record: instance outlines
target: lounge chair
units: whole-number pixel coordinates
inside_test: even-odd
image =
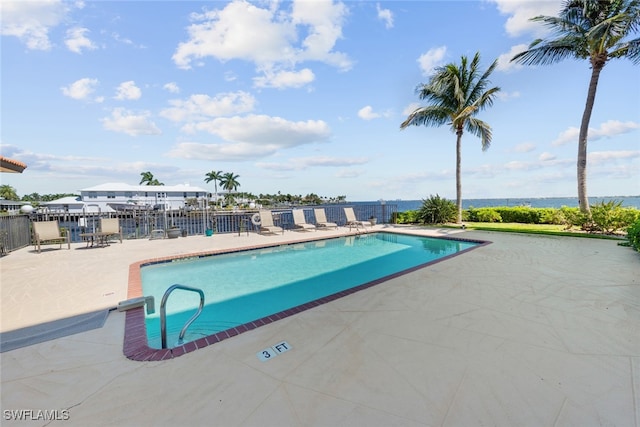
[[[110,236],[115,236],[119,238],[121,244],[123,240],[122,229],[119,224],[119,218],[111,218],[107,219],[101,218],[100,221],[99,232],[99,236],[106,242]]]
[[[294,209],[292,210],[294,225],[296,229],[304,231],[312,230],[316,231],[316,226],[312,224],[306,222],[304,211],[301,209]]]
[[[331,228],[337,228],[337,224],[336,223],[328,222],[326,216],[326,214],[324,208],[315,208],[314,211],[316,222],[317,227],[326,229]]]
[[[262,233],[267,233],[274,234],[280,232],[284,233],[284,228],[274,225],[273,218],[271,211],[267,210],[259,210],[260,222],[260,227],[259,231],[262,235]]]
[[[70,248],[70,237],[68,232],[63,234],[60,228],[57,220],[53,221],[32,222],[34,243],[38,253],[41,253],[41,243],[60,243],[60,250],[62,247],[62,243],[66,242],[69,250]]]
[[[366,221],[357,220],[356,216],[352,207],[346,208],[345,206],[344,210],[346,218],[346,226],[349,226],[351,232],[351,227],[356,227],[357,230],[362,226],[365,231],[367,226],[371,227],[372,225],[370,222]]]

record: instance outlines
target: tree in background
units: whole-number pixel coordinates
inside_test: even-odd
[[[228,190],[227,199],[230,204],[232,199],[231,195],[231,191],[235,191],[240,185],[238,181],[239,175],[236,175],[231,172],[226,172],[228,173],[224,173],[220,179],[220,183],[223,189]]]
[[[4,184],[6,185],[0,185],[0,198],[7,200],[16,201],[20,200],[19,196],[18,196],[16,191],[12,186],[8,185]]]
[[[217,199],[218,193],[217,186],[221,179],[223,175],[223,171],[211,171],[205,174],[205,182],[209,184],[212,180],[214,183],[215,192],[216,198],[216,206],[217,204]]]
[[[141,173],[142,178],[139,184],[143,186],[143,184],[148,186],[153,185],[155,185],[160,186],[165,184],[160,182],[153,176],[153,174],[149,171],[145,172]]]
[[[628,58],[636,65],[640,60],[640,38],[625,40],[631,33],[636,32],[640,26],[640,2],[636,0],[570,0],[565,2],[558,17],[546,16],[535,16],[532,21],[541,22],[552,30],[552,34],[548,40],[538,39],[532,42],[527,50],[514,56],[512,61],[528,65],[543,65],[552,64],[568,57],[584,60],[588,59],[592,70],[578,138],[577,173],[578,198],[581,211],[590,216],[591,212],[587,192],[587,146],[588,130],[600,74],[607,62],[612,59]]]
[[[415,109],[400,126],[402,130],[411,125],[438,126],[448,124],[456,135],[456,167],[457,223],[462,223],[461,153],[461,145],[462,135],[465,130],[481,138],[482,150],[488,149],[491,143],[492,133],[489,125],[475,117],[479,112],[492,105],[499,87],[487,88],[490,82],[489,77],[498,64],[496,59],[482,75],[479,69],[481,55],[477,52],[469,64],[468,58],[462,55],[460,65],[452,63],[436,68],[428,83],[420,85],[417,89],[420,99],[427,101],[428,105]]]

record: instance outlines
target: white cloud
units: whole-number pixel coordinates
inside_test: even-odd
[[[446,46],[441,46],[441,47],[430,49],[425,53],[420,56],[417,61],[422,72],[426,76],[430,75],[434,70],[434,69],[442,64],[447,50]]]
[[[345,53],[333,51],[335,44],[342,36],[342,26],[348,13],[346,6],[342,3],[331,0],[318,0],[314,1],[296,0],[293,4],[293,10],[291,14],[292,23],[297,26],[302,26],[301,31],[306,31],[307,36],[302,42],[302,49],[298,48],[299,53],[296,57],[297,60],[311,60],[323,62],[337,67],[342,70],[349,70],[352,65],[351,61]]]
[[[348,9],[341,3],[334,3],[329,0],[309,1],[296,1],[292,3],[282,3],[283,7],[292,5],[292,10],[278,9],[279,3],[270,3],[268,7],[262,8],[243,0],[236,0],[227,4],[224,8],[191,15],[192,24],[188,27],[189,39],[179,44],[173,56],[174,63],[181,68],[191,68],[193,61],[209,57],[224,61],[239,59],[254,63],[258,72],[266,75],[257,84],[279,87],[273,84],[270,75],[284,78],[278,83],[285,84],[293,78],[295,85],[310,81],[311,74],[307,71],[293,72],[295,65],[304,61],[317,61],[329,64],[343,70],[348,70],[352,64],[346,54],[334,50],[337,40],[342,37],[342,25]],[[291,75],[281,74],[285,71],[290,71]],[[306,35],[300,42],[300,35]]]
[[[194,130],[205,131],[217,135],[227,141],[232,141],[238,143],[247,143],[257,146],[263,145],[284,148],[297,146],[327,140],[330,135],[329,126],[322,120],[313,120],[293,122],[281,118],[263,115],[250,115],[242,117],[238,116],[229,118],[217,118],[211,121],[198,123],[193,126]]]
[[[241,113],[251,112],[254,109],[256,102],[255,98],[249,93],[242,91],[236,92],[222,93],[212,97],[202,94],[193,95],[186,100],[173,100],[169,101],[171,108],[164,109],[160,113],[161,116],[175,122],[186,122],[206,120],[212,117],[226,116]]]
[[[281,171],[286,170],[303,170],[312,167],[341,167],[366,164],[370,161],[366,158],[340,158],[325,156],[321,156],[317,157],[297,158],[288,159],[285,163],[271,163],[261,162],[256,164],[257,167],[269,170],[277,170]]]
[[[630,159],[636,158],[640,158],[640,151],[636,150],[622,150],[620,151],[609,151],[593,152],[588,154],[588,160],[590,164],[596,165],[612,161]]]
[[[156,135],[161,134],[160,129],[150,120],[151,112],[144,112],[137,114],[134,113],[121,108],[115,108],[112,112],[110,117],[101,119],[104,128],[111,131],[124,133],[132,136],[145,135]]]
[[[310,69],[306,68],[299,71],[282,71],[274,73],[270,72],[266,72],[264,76],[254,78],[254,83],[256,87],[264,88],[269,87],[281,89],[289,87],[293,87],[296,88],[304,86],[316,79],[314,74]]]
[[[529,1],[513,0],[491,0],[496,4],[498,9],[501,13],[509,16],[505,24],[505,28],[509,36],[514,37],[524,35],[528,33],[536,37],[542,37],[548,31],[546,27],[540,23],[530,21],[531,18],[541,15],[552,16],[556,16],[562,7],[562,0]]]
[[[214,143],[210,144],[187,142],[180,143],[168,153],[169,157],[177,158],[207,160],[212,161],[243,161],[262,158],[262,157],[274,154],[278,150],[277,146],[268,144],[260,146],[247,143]]]
[[[174,82],[171,82],[164,85],[163,88],[171,93],[179,93],[180,91],[180,89],[178,85]]]
[[[503,101],[507,101],[511,99],[518,98],[521,96],[520,92],[516,91],[512,92],[507,92],[502,90],[496,93],[497,100],[498,99]]]
[[[421,107],[421,104],[417,103],[418,102],[413,102],[406,106],[404,110],[402,112],[403,116],[408,116],[412,113],[417,109]]]
[[[0,4],[1,11],[0,16],[0,34],[7,36],[13,36],[17,37],[26,45],[28,49],[37,50],[51,50],[52,44],[49,38],[49,31],[63,22],[69,10],[70,3],[59,0],[43,0],[41,1],[2,1]]]
[[[96,86],[99,84],[98,79],[84,78],[76,81],[65,87],[61,88],[63,94],[68,97],[78,100],[89,100],[90,97],[95,91]],[[102,98],[97,98],[93,100],[96,101],[101,102]]]
[[[383,20],[381,21],[385,22],[385,27],[388,29],[393,28],[393,13],[388,9],[383,9],[381,8],[379,3],[377,3],[376,6],[377,11],[378,15],[378,19]]]
[[[522,153],[534,151],[536,147],[534,144],[530,143],[521,143],[523,144],[518,144],[514,149],[515,152],[520,152]]]
[[[496,70],[506,72],[517,69],[522,68],[522,65],[515,62],[510,62],[513,57],[519,53],[528,49],[528,45],[524,44],[517,44],[519,45],[512,46],[509,52],[499,55]]]
[[[554,160],[558,157],[548,152],[544,152],[539,156],[539,160],[544,162]]]
[[[366,106],[364,107],[358,111],[358,117],[359,117],[364,120],[370,120],[381,117],[380,116],[380,114],[376,113],[373,112],[373,108],[370,106]]]
[[[326,141],[330,136],[330,131],[326,122],[313,120],[294,122],[288,121],[281,118],[261,115],[250,115],[245,117],[218,118],[208,122],[203,122],[193,125],[194,130],[206,131],[219,137],[225,141],[218,143],[208,143],[184,142],[177,145],[168,155],[172,157],[187,158],[194,158],[221,161],[238,161],[258,159],[273,155],[282,150],[302,145]]]
[[[85,28],[76,27],[68,30],[67,29],[65,43],[69,50],[75,53],[81,54],[83,49],[94,50],[98,47],[88,38],[84,35],[90,31]]]
[[[116,94],[115,99],[122,100],[136,100],[141,98],[142,94],[141,89],[136,86],[134,81],[127,81],[120,84],[116,90]]]
[[[596,141],[600,139],[626,133],[630,132],[636,129],[640,128],[640,124],[631,121],[625,122],[614,120],[609,120],[609,121],[602,123],[599,128],[589,128],[588,133],[588,141]],[[555,146],[563,145],[569,143],[577,143],[579,135],[579,128],[575,127],[570,127],[561,133],[551,144]]]

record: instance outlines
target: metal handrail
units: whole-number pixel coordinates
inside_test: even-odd
[[[200,289],[177,284],[175,284],[167,289],[162,298],[160,308],[161,335],[162,345],[162,349],[167,349],[166,314],[166,303],[169,296],[174,290],[179,289],[195,292],[200,295],[200,303],[197,312],[186,322],[179,335],[178,341],[178,345],[181,344],[187,329],[191,324],[202,312],[204,304],[204,292]]]

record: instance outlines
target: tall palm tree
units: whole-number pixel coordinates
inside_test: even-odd
[[[456,134],[456,178],[457,222],[462,223],[461,152],[461,144],[462,136],[465,130],[481,138],[482,147],[483,151],[489,148],[492,136],[491,126],[475,117],[479,112],[492,105],[496,94],[500,87],[486,88],[490,84],[489,77],[498,64],[496,59],[483,74],[480,70],[480,55],[478,51],[469,64],[468,58],[462,55],[460,65],[452,63],[437,68],[428,83],[419,85],[417,91],[421,100],[427,101],[429,105],[420,107],[413,111],[400,126],[402,130],[411,125],[440,126],[447,124],[451,126],[451,131]]]
[[[237,179],[240,176],[229,172],[224,173],[220,179],[220,183],[223,189],[228,190],[228,197],[231,198],[230,194],[232,190],[236,190],[240,185]]]
[[[217,187],[218,183],[221,179],[223,175],[223,171],[211,171],[205,174],[205,182],[209,184],[212,180],[214,183],[216,198],[216,204],[217,202],[217,196],[218,192]]]
[[[558,17],[546,16],[536,16],[530,20],[541,22],[552,30],[550,39],[538,39],[532,42],[527,50],[516,55],[511,60],[525,65],[552,64],[568,57],[579,59],[588,59],[592,69],[585,107],[581,122],[578,140],[577,175],[578,196],[581,211],[590,215],[590,209],[587,193],[587,148],[588,128],[594,104],[597,87],[601,71],[609,60],[616,58],[630,58],[636,65],[640,60],[640,38],[624,40],[640,27],[640,2],[636,0],[568,0],[563,5]]]
[[[144,185],[165,185],[152,176],[154,175],[149,171],[139,174],[142,176],[141,180],[139,184],[141,185],[145,183],[147,183]]]

